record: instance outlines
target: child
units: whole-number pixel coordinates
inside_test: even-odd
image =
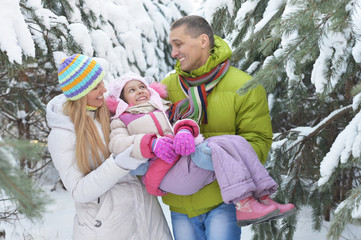
[[[147,190],[151,194],[160,196],[170,192],[181,195],[191,195],[206,185],[214,181],[216,177],[220,186],[224,203],[232,203],[236,204],[237,224],[243,226],[288,216],[294,213],[296,209],[292,203],[283,205],[275,202],[268,196],[276,191],[277,185],[260,162],[250,144],[243,137],[230,135],[207,138],[208,145],[212,150],[212,157],[214,172],[196,167],[188,155],[195,152],[195,145],[199,140],[199,128],[195,121],[188,119],[177,121],[173,127],[168,120],[166,113],[169,107],[169,103],[161,98],[157,91],[151,88],[144,77],[131,73],[122,76],[109,84],[107,102],[109,108],[113,114],[111,125],[110,143],[109,147],[111,152],[118,154],[133,144],[132,156],[139,159],[152,158],[149,163],[149,167],[143,178]],[[258,202],[255,198],[259,198]]]

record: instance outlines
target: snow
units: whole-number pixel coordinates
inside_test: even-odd
[[[76,4],[79,0],[67,0],[73,11],[67,19],[43,8],[40,0],[21,1],[40,18],[47,30],[60,24],[67,26],[72,37],[81,47],[84,54],[91,55],[96,52],[100,63],[107,72],[106,80],[109,80],[120,73],[142,70],[147,75],[156,76],[161,71],[167,71],[164,63],[157,63],[158,59],[164,59],[163,48],[157,48],[154,43],[161,44],[159,39],[166,38],[170,19],[180,17],[176,3],[182,6],[182,11],[191,12],[191,4],[184,0],[166,1],[167,7],[160,6],[162,13],[152,4],[146,1],[135,0],[131,1],[121,0],[84,0],[84,13],[92,12],[97,20],[101,16],[103,22],[95,22],[91,31],[81,21],[81,13]],[[313,67],[311,80],[315,87],[317,92],[321,93],[337,85],[341,75],[346,71],[346,61],[333,62],[334,59],[341,59],[350,52],[357,63],[361,63],[361,37],[355,39],[355,44],[350,50],[347,46],[351,33],[357,36],[361,36],[361,5],[360,0],[354,0],[349,3],[346,9],[351,11],[353,27],[341,33],[329,33],[324,35],[320,44],[320,54]],[[19,6],[20,0],[0,0],[0,14],[2,21],[0,28],[0,48],[7,56],[10,62],[22,64],[23,57],[35,57],[35,44],[42,49],[48,49],[38,26],[32,23],[26,23]],[[2,225],[10,239],[60,239],[64,240],[71,239],[72,221],[74,214],[74,205],[69,193],[59,190],[49,193],[53,201],[48,207],[43,219],[33,223],[25,219],[15,225],[7,224]],[[346,162],[352,157],[361,157],[361,113],[358,113],[344,130],[338,136],[330,150],[321,163],[320,170],[321,177],[318,182],[319,187],[327,182],[337,166]],[[321,232],[313,232],[311,224],[312,209],[305,208],[300,211],[296,233],[294,239],[326,239],[329,223],[324,222]],[[205,18],[210,21],[215,10],[224,7],[232,16],[234,8],[233,0],[207,0],[204,4],[204,10]],[[267,24],[281,6],[291,0],[270,0],[262,19],[255,26],[254,32],[258,31]],[[235,21],[239,28],[243,26],[243,22],[247,14],[253,11],[260,0],[249,0],[244,2],[239,10]],[[300,131],[300,137],[308,135],[336,113],[335,111],[314,127],[300,127],[293,130]],[[360,228],[349,224],[345,233],[351,240],[361,235]],[[286,64],[286,73],[290,81],[299,81],[294,73],[294,62],[290,62]],[[69,53],[58,51],[53,52],[54,62],[58,65]],[[297,38],[297,33],[282,37],[282,46],[285,50],[291,41]],[[334,73],[328,80],[325,76],[324,71],[330,58]],[[242,240],[250,240],[252,233],[250,227],[244,227],[243,231]],[[354,97],[353,110],[357,110],[361,102],[361,93]],[[356,205],[352,213],[353,218],[361,218],[361,207]],[[278,49],[274,54],[266,59],[264,65],[273,58],[282,54],[282,49]],[[251,73],[258,67],[260,63],[256,62],[246,70]],[[169,223],[171,226],[168,207],[162,204]],[[283,17],[294,10],[288,3]],[[273,143],[273,148],[283,144],[285,140]],[[193,4],[197,7],[201,5],[201,0],[194,0]],[[270,96],[270,108],[275,100]],[[128,63],[136,62],[138,69]],[[24,112],[19,112],[19,116],[24,116]],[[112,22],[114,29],[110,24],[106,22]],[[150,39],[148,42],[140,39]],[[338,210],[344,205],[340,204]]]
[[[213,13],[218,9],[226,8],[230,15],[234,14],[233,13],[233,8],[234,8],[233,4],[233,0],[207,0],[205,6],[204,11],[205,15],[204,17],[207,21],[211,22]]]
[[[76,43],[80,46],[82,54],[104,58],[111,65],[109,69],[111,75],[118,76],[126,72],[132,71],[150,74],[156,78],[162,77],[170,70],[168,65],[160,60],[171,56],[164,56],[164,45],[167,41],[167,36],[171,22],[181,17],[180,12],[189,13],[192,9],[192,3],[187,0],[153,2],[145,0],[135,0],[131,1],[123,0],[82,0],[82,9],[79,8],[79,0],[68,0],[67,2],[72,10],[67,13],[67,17],[57,15],[48,9],[44,8],[40,0],[33,0],[21,2],[25,6],[21,8],[19,4],[20,0],[0,0],[0,12],[3,23],[0,27],[0,48],[7,56],[10,62],[22,64],[23,57],[35,57],[35,45],[39,47],[45,54],[48,50],[50,40],[58,53],[54,58],[55,63],[59,62],[59,56],[69,56],[73,54],[66,45],[66,38],[72,37]],[[40,19],[44,27],[50,34],[43,34],[43,30],[35,21],[31,21],[34,15]],[[87,15],[93,17],[91,22],[82,22],[82,15]],[[53,35],[54,29],[61,33],[58,38]],[[28,8],[28,12],[21,12],[23,10]],[[63,55],[58,52],[64,49]]]
[[[349,124],[337,137],[332,146],[330,151],[326,155],[322,161],[320,165],[320,171],[321,177],[318,182],[318,185],[321,186],[327,182],[332,174],[333,174],[334,170],[339,163],[344,163],[348,161],[350,157],[351,153],[356,157],[360,157],[360,144],[361,144],[360,140],[361,138],[360,133],[361,127],[359,127],[361,120],[361,113],[357,113],[356,115]]]
[[[361,102],[361,93],[359,93],[353,98],[353,102],[352,107],[354,111],[357,111],[357,108],[360,106]]]
[[[19,6],[19,0],[2,0],[0,3],[0,13],[2,24],[0,24],[0,49],[6,53],[11,63],[16,62],[20,64],[22,63],[22,54],[28,56],[35,57],[35,45],[33,41],[27,25],[21,12]]]
[[[93,52],[94,52],[92,45],[91,39],[87,29],[85,25],[81,23],[75,23],[69,25],[70,33],[73,37],[76,42],[80,45],[83,51],[83,54],[90,56],[93,56]]]
[[[352,10],[353,8],[352,16],[352,20],[354,24],[354,32],[360,36],[361,36],[361,28],[359,24],[355,24],[361,22],[361,5],[359,1],[356,0],[354,1],[348,5]],[[359,63],[361,62],[361,39],[357,37],[356,42],[352,50],[352,54],[356,62]]]
[[[320,47],[320,54],[314,65],[311,78],[311,82],[316,86],[316,92],[321,93],[325,91],[328,84],[331,84],[331,87],[334,87],[338,82],[342,74],[346,71],[347,65],[346,60],[339,63],[334,62],[334,59],[340,60],[344,56],[347,51],[347,40],[343,34],[339,33],[330,33],[322,39],[322,43]],[[331,77],[330,81],[325,77],[324,72],[328,66],[327,62],[331,59],[332,62],[331,69],[334,73]]]
[[[295,84],[299,83],[300,81],[300,76],[296,74],[295,73],[294,69],[295,71],[296,64],[293,59],[289,59],[289,61],[287,61],[285,65],[285,69],[287,74],[289,84],[289,88],[293,88]],[[287,50],[292,43],[298,39],[298,35],[296,31],[295,31],[291,33],[283,33],[281,41],[282,51],[280,51],[280,53]],[[290,14],[298,9],[298,8],[293,5],[289,3],[288,3],[285,8],[284,12],[282,16],[282,19],[287,19],[288,15]],[[283,2],[279,2],[279,5],[283,4]],[[291,91],[289,91],[289,94],[291,94]],[[276,10],[273,11],[276,12]]]
[[[263,15],[263,19],[257,23],[255,27],[254,32],[257,32],[266,25],[277,12],[281,6],[285,3],[285,0],[270,0],[268,3],[267,7]]]
[[[260,63],[259,61],[256,61],[252,63],[246,71],[248,74],[253,74],[258,67],[259,67]]]
[[[26,239],[47,240],[71,240],[72,232],[73,220],[75,213],[74,205],[70,193],[64,190],[60,189],[51,192],[49,187],[47,190],[52,200],[52,201],[47,207],[46,213],[42,219],[35,222],[31,222],[25,219],[21,220],[21,222],[13,225],[8,223],[2,224],[2,227],[6,232],[7,239],[16,240]],[[326,239],[327,232],[331,223],[324,221],[320,232],[312,230],[312,209],[308,207],[302,208],[298,215],[296,231],[293,240],[316,239]],[[361,236],[361,229],[359,226],[348,224],[342,235],[346,239],[357,239],[357,236]],[[252,237],[252,233],[251,226],[247,226],[242,228],[241,240],[250,240]],[[168,206],[164,205],[159,197],[159,200],[171,230],[170,212],[169,211]]]
[[[247,14],[255,9],[259,1],[260,0],[249,0],[245,2],[241,5],[241,6],[237,13],[235,21],[237,23],[239,30],[243,25],[243,23],[245,19]]]
[[[244,2],[239,9],[236,15],[235,22],[239,31],[243,27],[247,14],[252,14],[252,13],[255,9],[259,1],[260,0],[249,0],[245,2]],[[243,38],[245,42],[248,39],[253,32],[252,29],[248,29],[248,31]],[[237,35],[237,33],[238,32],[234,31],[233,35]],[[230,37],[233,38],[233,36]]]
[[[357,218],[361,218],[361,206],[356,206],[353,210],[351,214],[353,219],[354,217],[355,219]]]

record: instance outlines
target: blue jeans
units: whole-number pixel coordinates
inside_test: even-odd
[[[240,240],[241,236],[241,228],[237,226],[236,213],[234,204],[228,204],[222,203],[217,207],[206,213],[195,217],[189,218],[187,215],[175,212],[171,212],[171,217],[173,229],[174,239],[177,240]]]

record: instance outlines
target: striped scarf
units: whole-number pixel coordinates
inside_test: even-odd
[[[201,76],[194,78],[189,78],[179,75],[179,82],[182,89],[187,98],[181,100],[175,103],[170,106],[169,118],[172,122],[176,122],[178,120],[188,118],[195,120],[199,124],[203,117],[202,123],[207,123],[207,97],[212,90],[228,71],[230,64],[229,58],[223,62],[218,65],[213,69],[209,72]]]
[[[91,105],[86,105],[86,110],[91,111],[95,111],[99,108],[98,107],[90,106]]]

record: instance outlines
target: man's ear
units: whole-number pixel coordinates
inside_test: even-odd
[[[200,38],[202,49],[209,48],[210,44],[210,42],[209,38],[207,34],[202,34],[201,36],[200,34]]]

